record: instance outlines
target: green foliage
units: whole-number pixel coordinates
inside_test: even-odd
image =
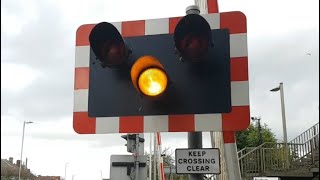
[[[246,130],[241,132],[237,132],[236,135],[236,142],[238,150],[240,150],[246,147],[257,147],[259,144],[259,137],[258,126],[254,126],[253,124],[250,124],[249,128]],[[277,142],[275,135],[271,130],[270,127],[269,129],[265,123],[261,128],[262,138],[262,142]]]

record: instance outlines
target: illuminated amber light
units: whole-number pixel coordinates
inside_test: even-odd
[[[165,73],[161,70],[157,68],[150,68],[141,73],[141,74],[138,81],[139,88],[143,94],[150,96],[156,96],[162,93],[166,89],[167,85],[167,77]]]
[[[135,87],[138,91],[144,95],[153,97],[157,96],[161,94],[166,90],[168,81],[168,78],[165,72],[163,67],[159,61],[158,59],[153,56],[146,55],[141,57],[136,61],[132,67],[131,72],[131,76],[132,82]]]

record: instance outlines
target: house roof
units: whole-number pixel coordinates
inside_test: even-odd
[[[18,167],[16,166],[9,161],[5,159],[1,159],[1,167],[8,167],[12,168],[13,167]]]

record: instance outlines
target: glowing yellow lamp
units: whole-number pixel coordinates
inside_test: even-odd
[[[168,78],[164,70],[162,65],[160,63],[155,57],[151,56],[143,56],[138,59],[133,66],[131,70],[131,78],[134,85],[138,91],[147,96],[151,96],[153,97],[157,96],[161,94],[166,90],[168,82]]]
[[[166,89],[167,85],[167,77],[165,73],[161,70],[157,68],[150,68],[142,72],[138,79],[138,84],[139,88],[143,94],[150,96],[156,96],[162,93]]]

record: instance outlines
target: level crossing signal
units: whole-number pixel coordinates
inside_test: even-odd
[[[191,14],[181,17],[115,23],[103,22],[96,24],[84,25],[78,28],[77,34],[75,92],[74,125],[75,131],[86,134],[123,132],[134,133],[140,132],[183,131],[205,131],[214,130],[223,131],[223,117],[233,116],[240,113],[238,121],[232,128],[229,124],[227,129],[245,129],[249,122],[249,107],[246,36],[246,18],[241,12],[229,12],[227,13],[217,13],[205,15]],[[207,127],[214,124],[214,121],[220,121],[219,126]],[[86,127],[84,123],[91,123],[90,128]],[[188,127],[176,127],[186,123]],[[87,61],[85,67],[80,65]],[[88,122],[89,118],[95,121]],[[87,52],[83,52],[85,47]]]

